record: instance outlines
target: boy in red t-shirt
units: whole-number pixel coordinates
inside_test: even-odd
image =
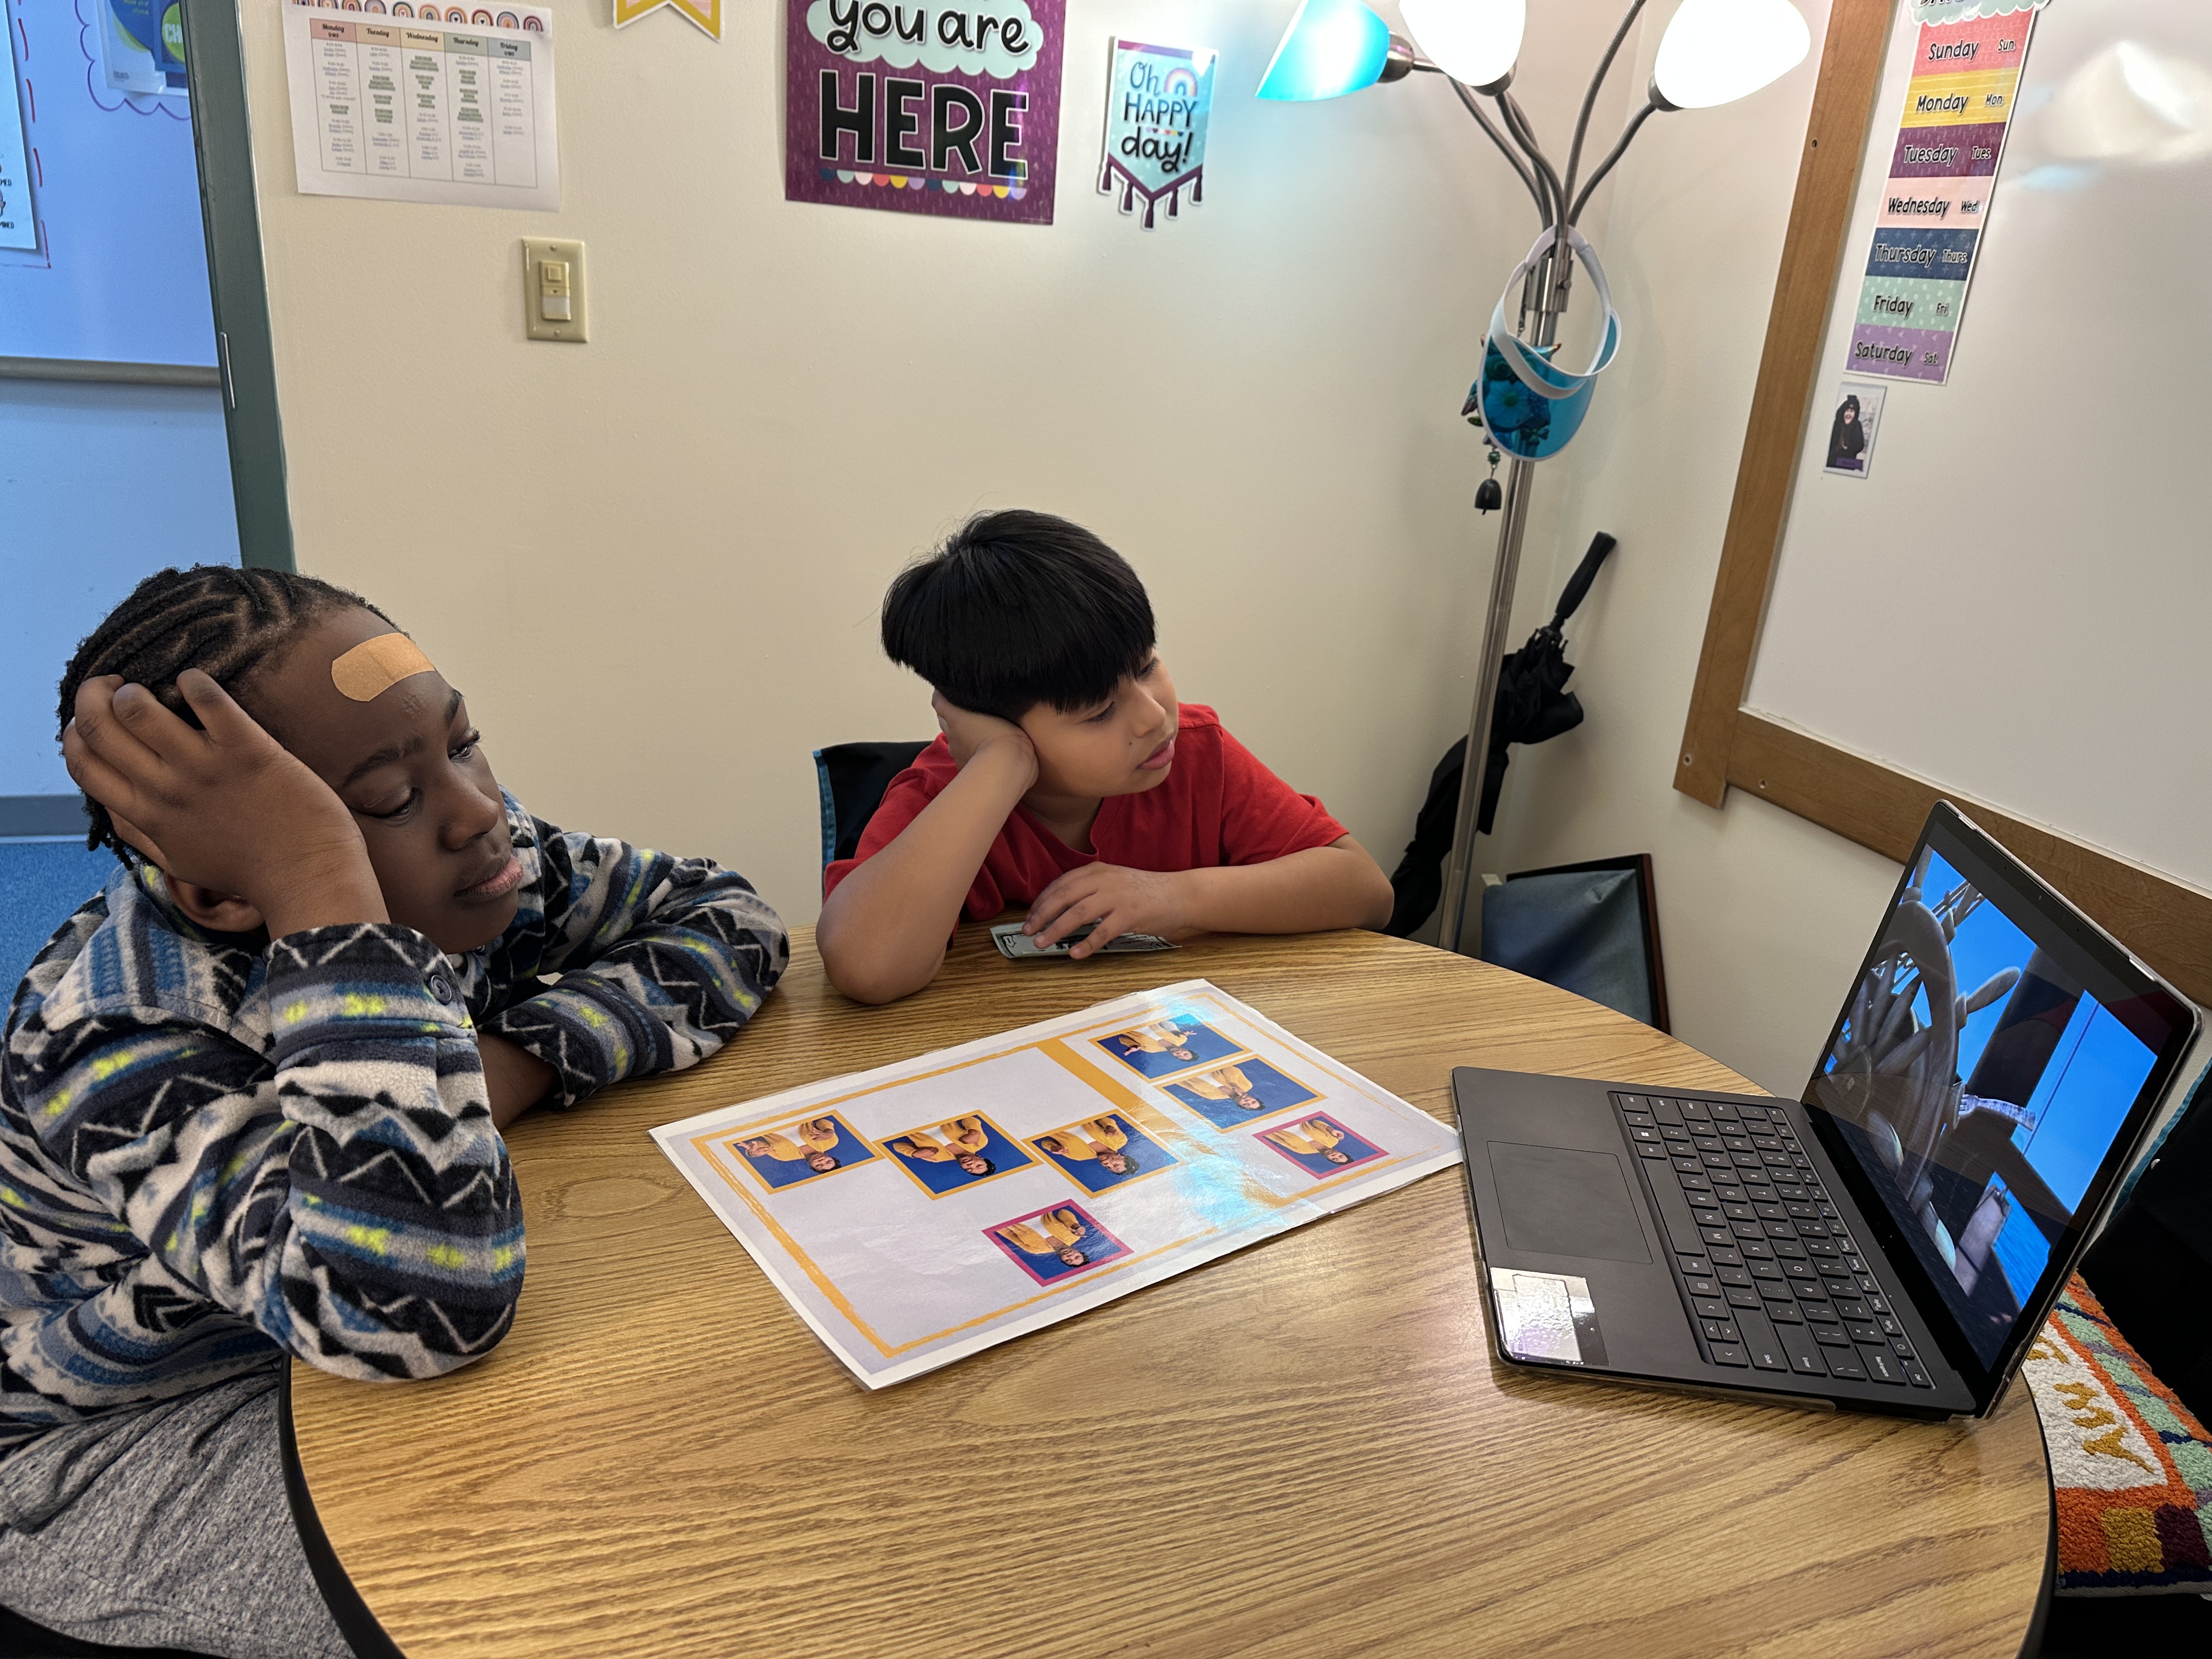
[[[1392,910],[1392,888],[1374,860],[1315,798],[1297,794],[1231,737],[1209,708],[1181,703],[1156,648],[1152,609],[1134,571],[1091,532],[1047,514],[1006,510],[975,516],[937,552],[900,574],[884,601],[881,633],[887,654],[930,682],[942,736],[890,784],[854,857],[829,866],[817,940],[832,983],[856,1000],[884,1003],[922,988],[937,972],[955,924],[1026,905],[1025,931],[1048,945],[1090,921],[1099,927],[1070,954],[1085,957],[1123,932],[1181,938],[1204,932],[1287,933],[1382,926]]]

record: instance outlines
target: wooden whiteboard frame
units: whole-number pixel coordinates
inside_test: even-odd
[[[1675,789],[1717,809],[1731,787],[1742,788],[1894,860],[1906,859],[1936,799],[1948,799],[2197,1003],[2212,1004],[2212,894],[2080,842],[1743,707],[1783,533],[1889,38],[1898,0],[1833,0],[1729,517],[1674,781]]]

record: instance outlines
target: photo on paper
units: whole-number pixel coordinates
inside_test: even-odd
[[[1316,1178],[1329,1178],[1384,1156],[1384,1150],[1357,1135],[1340,1121],[1327,1114],[1318,1114],[1256,1133],[1255,1139]]]
[[[1237,1053],[1242,1045],[1188,1017],[1163,1017],[1095,1040],[1096,1045],[1148,1080],[1166,1077],[1200,1063],[1224,1059]]]
[[[1887,387],[1877,383],[1846,380],[1840,382],[1832,410],[1825,472],[1836,476],[1864,479],[1869,473]]]
[[[985,1236],[1038,1284],[1054,1284],[1130,1254],[1128,1248],[1079,1206],[1063,1203],[985,1229]]]
[[[876,1152],[835,1113],[819,1115],[769,1130],[744,1132],[730,1137],[723,1143],[732,1157],[744,1164],[772,1192],[784,1190],[876,1158]]]
[[[975,1113],[948,1121],[917,1127],[887,1137],[878,1143],[892,1161],[933,1198],[970,1188],[989,1180],[1032,1165],[1036,1161],[985,1115]]]
[[[1087,1193],[1096,1194],[1159,1172],[1181,1161],[1124,1115],[1111,1113],[1032,1137],[1029,1144]]]
[[[1267,1062],[1248,1054],[1233,1061],[1179,1078],[1166,1086],[1168,1093],[1179,1103],[1191,1109],[1217,1128],[1231,1128],[1260,1115],[1297,1108],[1320,1098],[1319,1094]]]

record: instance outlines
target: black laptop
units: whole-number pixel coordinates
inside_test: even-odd
[[[1984,1414],[1993,1408],[2074,1268],[2169,1093],[2198,1023],[2195,1008],[1946,802],[1936,807],[1810,1080],[1798,1101],[1461,1068],[1452,1077],[1497,1346],[1505,1360],[1667,1387],[1753,1392],[1796,1401],[1931,1417]]]

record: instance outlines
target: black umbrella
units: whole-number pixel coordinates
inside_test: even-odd
[[[1541,743],[1580,726],[1585,713],[1575,695],[1564,690],[1574,667],[1565,660],[1563,628],[1583,599],[1598,571],[1618,543],[1611,534],[1599,532],[1563,591],[1553,618],[1501,664],[1479,816],[1478,833],[1491,831],[1512,744]],[[1415,834],[1391,879],[1397,899],[1386,933],[1401,938],[1411,934],[1427,919],[1442,896],[1442,863],[1450,851],[1468,739],[1461,738],[1432,771],[1428,793],[1417,817]]]

